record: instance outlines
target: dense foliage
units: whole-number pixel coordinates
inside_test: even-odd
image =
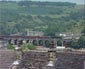
[[[85,23],[84,22],[85,17],[83,16],[85,15],[84,10],[84,5],[76,5],[75,3],[61,2],[40,2],[24,1],[18,1],[20,2],[12,1],[0,1],[0,35],[4,35],[3,34],[7,35],[19,33],[22,33],[22,35],[26,35],[27,31],[30,29],[36,31],[42,31],[46,34],[44,35],[49,35],[54,36],[55,34],[55,32],[69,32],[80,33],[83,28]]]
[[[82,47],[83,48],[85,48],[85,27],[84,27],[81,33],[82,33],[82,35],[78,41],[78,45]]]
[[[78,41],[75,41],[75,39],[71,39],[73,40],[70,42],[70,47],[73,48],[77,49],[81,48],[85,48],[85,26],[82,30],[81,34],[82,32],[82,34]]]

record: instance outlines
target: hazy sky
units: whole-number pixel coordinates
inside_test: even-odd
[[[84,0],[30,0],[33,1],[49,1],[60,2],[58,1],[63,2],[71,2],[79,4],[85,4]]]

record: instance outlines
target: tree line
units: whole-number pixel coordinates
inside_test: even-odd
[[[30,5],[43,6],[75,6],[76,4],[76,3],[64,2],[39,2],[27,1],[22,1],[18,2],[18,5],[23,6],[28,6],[29,8]]]

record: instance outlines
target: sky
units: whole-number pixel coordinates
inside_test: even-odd
[[[70,2],[80,4],[85,4],[85,1],[83,0],[30,0],[33,1],[47,1],[58,2]]]

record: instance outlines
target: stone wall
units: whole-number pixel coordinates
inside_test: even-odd
[[[47,63],[48,65],[48,53],[46,52],[24,52],[23,55],[23,57],[19,66],[18,65],[18,69],[84,69],[84,63],[83,63],[85,59],[85,53],[77,52],[58,52],[56,53],[56,57],[55,61],[54,68],[49,67],[51,68],[46,67]]]

